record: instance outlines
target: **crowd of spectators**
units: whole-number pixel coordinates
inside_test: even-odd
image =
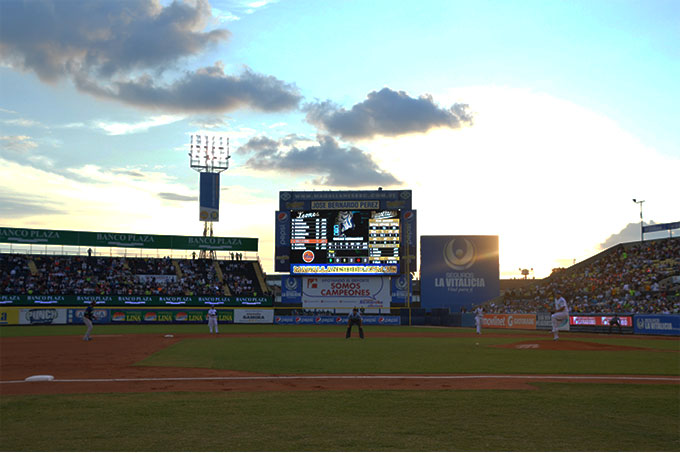
[[[527,286],[506,292],[501,299],[487,304],[485,308],[491,313],[532,313],[549,310],[552,305],[555,292],[559,290],[568,301],[570,312],[577,313],[680,313],[680,260],[680,238],[669,238],[630,244],[622,244],[614,247],[588,261],[554,273],[548,278]]]
[[[229,286],[231,293],[235,295],[257,295],[257,289],[254,283],[257,279],[254,273],[252,266],[249,266],[239,258],[239,260],[235,262],[225,261],[219,263],[222,270],[225,280]]]
[[[223,296],[227,294],[242,296],[257,296],[265,293],[258,283],[252,261],[215,261],[207,259],[135,258],[113,257],[28,255],[20,254],[0,254],[0,293],[10,295],[117,295],[142,296],[146,295],[173,296]],[[215,266],[216,262],[219,266],[219,272]]]

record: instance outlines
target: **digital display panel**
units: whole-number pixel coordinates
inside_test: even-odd
[[[400,226],[400,214],[398,210],[310,210],[308,211],[291,211],[290,267],[291,274],[348,274],[397,275],[399,270],[401,233]]]

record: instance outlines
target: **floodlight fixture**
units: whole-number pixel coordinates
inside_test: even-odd
[[[634,203],[639,204],[640,210],[640,232],[641,242],[645,241],[644,240],[644,232],[643,221],[642,204],[646,201],[644,200],[638,200],[635,198],[632,199]]]
[[[229,161],[230,157],[229,148],[229,139],[217,134],[192,134],[191,138],[189,155],[191,168],[199,172],[221,173],[229,168]]]

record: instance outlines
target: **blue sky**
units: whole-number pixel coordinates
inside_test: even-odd
[[[196,1],[180,2],[133,0],[111,2],[6,0],[0,3],[0,226],[172,234],[201,234],[198,218],[198,175],[188,166],[188,144],[191,133],[218,133],[231,138],[231,168],[222,175],[221,221],[215,225],[215,235],[260,237],[260,256],[267,272],[273,270],[273,218],[279,190],[412,188],[420,234],[498,234],[502,277],[519,276],[518,268],[534,268],[536,277],[547,276],[552,268],[583,260],[603,247],[639,238],[639,208],[631,198],[643,199],[644,221],[662,223],[680,220],[676,181],[680,170],[680,3],[674,1],[520,2],[407,1],[269,2]]]

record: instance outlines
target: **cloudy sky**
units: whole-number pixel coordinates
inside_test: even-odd
[[[533,268],[535,278],[548,276],[552,268],[572,264],[616,243],[639,240],[639,206],[632,199],[643,200],[644,222],[666,223],[680,220],[678,177],[680,170],[680,3],[674,0],[620,1],[330,1],[287,0],[242,2],[221,0],[169,1],[4,0],[0,2],[0,226],[189,235],[202,234],[198,213],[198,174],[189,168],[188,152],[191,133],[222,134],[230,139],[231,166],[222,176],[220,223],[215,223],[215,236],[259,237],[264,271],[273,272],[273,223],[279,190],[412,189],[420,235],[499,234],[501,277],[520,277],[519,268]]]

